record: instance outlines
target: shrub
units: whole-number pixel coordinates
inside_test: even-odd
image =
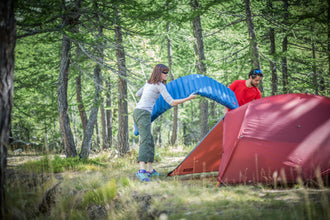
[[[92,189],[92,190],[86,192],[83,199],[83,206],[85,207],[93,204],[94,205],[104,205],[110,202],[116,197],[117,193],[117,185],[114,179],[110,181],[109,181],[104,185],[96,189]]]

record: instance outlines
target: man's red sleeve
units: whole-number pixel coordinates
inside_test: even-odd
[[[237,86],[237,81],[236,81],[232,82],[232,83],[229,87],[232,91],[236,91],[235,90]]]
[[[256,100],[261,98],[261,93],[259,89],[258,88],[258,93],[255,99]]]

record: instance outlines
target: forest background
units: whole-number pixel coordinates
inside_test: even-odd
[[[308,93],[329,96],[330,50],[329,5],[328,1],[279,0],[275,1],[267,0],[254,1],[242,0],[219,1],[211,0],[146,0],[134,1],[90,0],[60,1],[56,0],[38,1],[33,0],[27,1],[17,0],[15,7],[15,15],[17,23],[17,39],[15,51],[15,59],[14,102],[12,111],[11,136],[12,151],[18,148],[63,152],[69,157],[73,156],[88,157],[90,150],[114,148],[124,156],[138,141],[138,137],[134,136],[132,113],[137,101],[134,94],[147,81],[155,64],[162,63],[170,67],[170,81],[188,74],[204,74],[227,86],[234,80],[247,78],[250,69],[261,67],[264,77],[261,87],[263,97],[279,94],[292,93]],[[165,113],[153,123],[153,133],[158,145],[193,144],[200,140],[225,113],[222,105],[200,97],[197,99]]]
[[[108,0],[44,0],[8,0],[0,4],[1,57],[0,62],[1,79],[0,114],[1,147],[0,156],[1,162],[0,171],[1,216],[5,211],[4,195],[7,148],[10,155],[22,151],[63,154],[68,158],[88,158],[91,150],[95,151],[111,149],[111,155],[134,157],[134,153],[128,154],[137,144],[139,140],[133,133],[132,113],[137,101],[133,95],[147,81],[155,64],[162,63],[170,67],[170,81],[189,74],[203,74],[213,78],[226,86],[236,79],[246,79],[251,68],[261,68],[265,76],[260,87],[263,97],[288,93],[309,93],[329,97],[330,57],[330,1],[314,0],[310,1],[300,0],[226,0],[222,1],[210,0],[142,0],[130,1]],[[224,107],[204,97],[193,100],[165,113],[153,123],[153,133],[157,145],[170,147],[195,145],[224,114]]]

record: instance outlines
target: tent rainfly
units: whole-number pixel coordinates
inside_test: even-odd
[[[169,176],[196,173],[218,171],[218,182],[223,183],[247,183],[264,182],[271,183],[275,182],[292,183],[318,178],[329,178],[330,170],[330,98],[315,95],[301,94],[287,94],[267,97],[246,104],[227,113],[185,159],[179,166],[168,174]]]

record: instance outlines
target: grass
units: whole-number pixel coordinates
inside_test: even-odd
[[[62,158],[58,156],[46,156],[20,164],[14,167],[10,166],[6,194],[7,205],[9,213],[8,219],[245,219],[330,219],[330,210],[329,205],[330,191],[328,187],[310,188],[303,185],[296,185],[292,187],[274,188],[260,184],[256,185],[239,185],[216,188],[216,175],[201,178],[189,177],[184,178],[163,176],[155,179],[148,183],[142,183],[134,176],[138,168],[136,161],[137,152],[133,150],[123,158],[119,157],[112,151],[100,153],[87,160],[81,161],[77,158]],[[177,148],[165,148],[157,149],[155,168],[165,174],[173,169],[190,152],[191,148],[181,147]]]
[[[94,170],[98,170],[99,167],[106,167],[106,160],[101,158],[88,159],[80,160],[78,156],[74,158],[61,158],[60,156],[56,155],[52,158],[51,157],[50,159],[48,155],[44,155],[42,159],[35,161],[29,161],[24,164],[24,166],[20,166],[20,170],[28,170],[33,171],[37,173],[45,172],[58,173],[66,171],[75,171]]]

